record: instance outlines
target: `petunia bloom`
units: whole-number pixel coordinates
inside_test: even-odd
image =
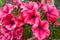
[[[22,39],[23,33],[23,27],[22,26],[20,27],[16,27],[15,32],[15,33],[17,40],[18,40]]]
[[[7,30],[9,29],[5,28],[5,26],[2,26],[0,29],[0,40],[18,40],[22,39],[23,32],[23,28],[21,27],[16,27],[16,28],[12,30]]]
[[[33,2],[31,1],[29,2],[28,2],[21,4],[21,8],[24,9],[22,11],[26,10],[30,10],[34,9],[38,10],[38,6],[37,2]]]
[[[54,5],[45,5],[44,4],[43,9],[45,12],[45,14],[49,22],[54,22],[58,19],[59,15],[58,11]]]
[[[36,19],[40,19],[40,15],[38,11],[34,9],[30,10],[28,10],[27,13],[28,14],[27,19],[27,23],[32,25],[33,24],[35,23]]]
[[[3,17],[7,16],[6,15],[11,13],[15,6],[11,4],[7,3],[5,4],[4,5],[0,10],[0,22],[3,18]]]
[[[40,20],[38,21],[37,19],[36,23],[32,26],[32,31],[36,38],[38,38],[38,40],[42,40],[50,35],[49,26],[48,22],[45,20]]]
[[[18,27],[24,25],[25,24],[27,19],[27,15],[26,11],[22,11],[24,12],[20,12],[17,18],[16,17],[17,25]]]
[[[13,14],[8,14],[3,18],[2,22],[2,25],[6,25],[4,26],[9,30],[11,30],[15,28],[16,26],[16,22],[14,17]]]
[[[1,12],[2,11],[6,13],[11,13],[11,12],[14,8],[15,6],[11,4],[7,3],[1,8]]]

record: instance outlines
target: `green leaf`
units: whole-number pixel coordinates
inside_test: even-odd
[[[32,35],[31,26],[26,24],[22,27],[24,27],[24,31],[23,36],[26,40],[27,39],[31,37],[32,37]]]
[[[42,9],[38,9],[39,14],[40,13],[42,21],[43,20],[47,20],[47,16],[46,18],[44,11]]]
[[[12,12],[15,17],[19,17],[18,16],[22,9],[20,8],[14,8]]]
[[[60,17],[59,17],[57,21],[60,21]]]
[[[50,26],[50,32],[51,30],[50,34],[50,38],[49,36],[50,40],[56,39],[56,40],[60,39],[60,27],[54,27]]]
[[[22,1],[24,2],[28,1],[26,0]]]

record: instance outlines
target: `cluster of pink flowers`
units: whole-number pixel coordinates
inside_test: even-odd
[[[42,40],[50,35],[50,30],[49,30],[49,22],[55,22],[58,18],[59,17],[59,14],[56,8],[54,5],[42,4],[38,2],[32,2],[33,1],[25,2],[25,3],[21,2],[17,3],[16,0],[14,0],[14,2],[16,5],[14,5],[7,3],[0,9],[0,23],[1,25],[0,24],[1,28],[0,28],[0,40],[24,40],[22,36],[23,36],[23,33],[24,31],[23,31],[24,28],[23,28],[24,26],[23,25],[25,25],[25,24],[30,24],[30,25],[33,25],[31,26],[31,30],[32,30],[33,35],[39,40]],[[14,8],[17,8],[18,9],[18,8],[21,8],[22,10],[20,10],[20,12],[18,13],[18,16],[16,17],[13,14],[12,12]],[[43,16],[44,15],[47,18],[47,20],[44,19],[44,20],[41,19],[41,16]],[[43,13],[40,12],[40,11],[43,11]],[[20,5],[17,5],[17,4],[20,4]],[[39,11],[39,10],[41,10]],[[42,15],[42,14],[44,14]]]

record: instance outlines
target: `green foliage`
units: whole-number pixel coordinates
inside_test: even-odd
[[[24,2],[28,1],[26,0],[22,1]]]
[[[3,4],[2,0],[0,0],[0,8],[1,8]]]
[[[14,8],[12,12],[15,17],[16,17],[20,14],[18,13],[23,9],[19,8]]]
[[[52,39],[58,40],[59,39],[60,40],[60,27],[58,27],[50,26],[50,35],[49,40],[54,40]],[[52,25],[53,25],[53,24],[52,23]]]
[[[44,11],[42,9],[38,9],[39,14],[40,13],[42,21],[43,20],[47,20],[47,16],[46,18]]]
[[[32,37],[32,35],[31,26],[27,24],[24,25],[24,30],[23,37],[26,39]]]
[[[57,21],[60,22],[60,16]]]

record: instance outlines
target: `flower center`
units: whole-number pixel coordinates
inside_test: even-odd
[[[13,25],[14,23],[14,21],[10,21],[10,24]]]
[[[41,26],[38,26],[39,31],[41,28]]]
[[[36,18],[33,14],[32,17],[32,18]]]
[[[17,40],[17,38],[13,38],[13,40]]]
[[[50,12],[47,13],[50,14]]]

